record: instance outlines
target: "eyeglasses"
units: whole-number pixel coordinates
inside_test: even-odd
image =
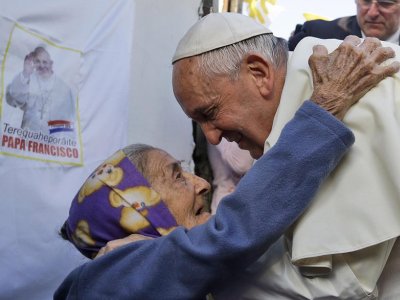
[[[378,8],[382,11],[390,11],[400,4],[398,0],[358,0],[359,5],[364,9],[368,9],[373,5],[371,4],[376,3]]]

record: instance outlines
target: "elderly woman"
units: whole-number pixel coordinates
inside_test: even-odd
[[[115,155],[95,171],[73,201],[69,217],[64,227],[66,236],[88,257],[92,257],[109,241],[123,237],[135,232],[158,238],[130,243],[85,264],[72,271],[57,290],[53,299],[199,299],[218,288],[233,275],[241,272],[271,246],[300,215],[312,199],[321,183],[334,168],[344,154],[354,142],[354,137],[350,130],[328,112],[308,100],[297,112],[293,120],[286,125],[274,147],[259,159],[240,181],[234,192],[222,200],[215,215],[210,217],[204,210],[202,196],[209,186],[205,181],[182,170],[178,162],[162,150],[153,148],[130,155],[127,149]]]
[[[61,235],[66,239],[72,242],[81,253],[89,258],[94,258],[102,247],[109,241],[125,237],[129,234],[136,233],[151,237],[159,237],[167,234],[180,225],[188,229],[206,222],[210,216],[203,195],[209,191],[210,185],[203,179],[190,173],[183,171],[179,162],[162,150],[144,144],[133,144],[117,152],[103,163],[90,175],[73,200],[68,219],[64,224],[61,230]]]

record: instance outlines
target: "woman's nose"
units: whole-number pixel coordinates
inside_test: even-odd
[[[204,179],[196,175],[192,174],[188,174],[195,188],[195,191],[197,195],[200,195],[208,193],[211,189],[211,185]]]

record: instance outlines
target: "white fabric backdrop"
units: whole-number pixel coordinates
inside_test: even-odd
[[[77,49],[82,53],[78,67],[79,71],[74,78],[78,87],[80,123],[83,151],[83,166],[71,166],[0,155],[0,188],[1,192],[0,227],[0,299],[51,299],[53,290],[73,267],[85,261],[78,252],[57,236],[57,231],[66,217],[71,199],[85,178],[102,159],[127,143],[142,142],[165,148],[180,160],[190,161],[193,146],[190,120],[186,118],[175,101],[171,89],[171,73],[170,58],[179,39],[192,23],[197,20],[197,10],[201,0],[110,0],[106,1],[90,0],[65,0],[61,1],[47,0],[0,0],[0,14],[35,32],[53,38],[57,45]],[[286,7],[288,11],[280,14],[273,21],[277,35],[285,36],[301,19],[292,17],[288,12],[295,6],[292,0],[278,0],[277,4]],[[318,0],[296,1],[297,14],[308,11],[330,17],[340,16],[346,13],[334,9],[345,6],[332,1],[330,6],[324,3],[324,7],[333,13],[327,14],[317,8]],[[5,43],[10,33],[0,26],[0,65],[5,51]],[[3,93],[6,82],[2,81],[0,85]],[[316,9],[306,9],[306,4]]]
[[[83,166],[75,166],[4,155],[4,149],[0,149],[0,188],[1,192],[0,229],[0,299],[51,299],[54,290],[73,267],[86,261],[75,249],[58,236],[58,231],[68,213],[70,202],[83,181],[100,162],[118,148],[132,142],[144,142],[168,149],[179,159],[190,160],[192,149],[191,124],[174,101],[170,85],[170,58],[179,38],[188,27],[196,21],[199,1],[114,0],[104,1],[89,0],[85,1],[73,0],[64,1],[40,0],[33,2],[29,0],[0,0],[0,14],[14,21],[31,32],[48,37],[59,46],[72,48],[81,52],[80,61],[76,67],[79,71],[72,77],[78,89],[78,99],[83,157]],[[11,32],[0,27],[0,64],[2,64],[7,40]],[[0,76],[3,94],[7,82]],[[8,106],[2,94],[2,107]],[[23,67],[20,59],[17,69]]]
[[[132,62],[133,70],[133,79],[131,83],[132,91],[135,101],[130,101],[129,118],[129,142],[140,142],[154,145],[165,149],[178,159],[187,162],[191,162],[191,156],[194,145],[192,141],[192,129],[191,122],[181,109],[173,95],[172,88],[172,70],[171,59],[179,40],[190,26],[198,20],[197,10],[200,4],[200,0],[183,1],[179,0],[135,0],[136,10],[134,24],[134,37]]]

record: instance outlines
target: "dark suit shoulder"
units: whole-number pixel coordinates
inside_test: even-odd
[[[338,39],[343,40],[346,36],[351,35],[356,35],[361,36],[361,32],[357,23],[356,16],[351,16],[349,17],[344,17],[336,19],[331,21],[321,20],[313,20],[305,22],[301,27],[297,27],[297,29],[293,35],[289,40],[289,50],[293,51],[299,42],[305,37],[309,36],[324,39]]]

